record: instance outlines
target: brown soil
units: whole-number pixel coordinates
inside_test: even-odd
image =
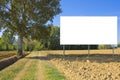
[[[16,55],[17,52],[15,51],[0,51],[0,60],[5,58],[9,58],[10,57]]]
[[[47,57],[52,64],[62,73],[64,74],[67,79],[68,80],[120,80],[120,55],[119,53],[114,55],[114,59],[112,55],[112,54],[105,53],[103,54],[96,54],[92,53],[88,58],[87,54],[82,54],[77,51],[80,54],[74,54],[77,52],[73,51],[71,52],[72,54],[67,53],[70,51],[68,51],[67,50],[66,56],[60,55],[62,54],[57,52],[59,51],[54,52],[56,51],[46,51],[47,55],[48,53]],[[59,52],[61,52],[60,50]],[[45,51],[44,52],[45,54]],[[57,53],[59,54],[56,54]]]

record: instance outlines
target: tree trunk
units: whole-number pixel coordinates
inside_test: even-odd
[[[18,55],[19,57],[23,57],[23,48],[22,50],[23,46],[22,44],[23,42],[23,37],[19,35],[18,38]]]

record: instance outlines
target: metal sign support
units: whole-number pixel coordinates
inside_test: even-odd
[[[88,45],[88,58],[90,54],[90,45]]]
[[[65,55],[65,45],[63,45],[63,55]]]
[[[113,45],[112,50],[113,55],[112,55],[114,59],[114,47]]]

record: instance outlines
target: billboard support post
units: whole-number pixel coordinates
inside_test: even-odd
[[[63,55],[65,55],[65,45],[63,45]]]
[[[113,57],[114,59],[114,45],[112,48]]]
[[[89,58],[90,50],[90,45],[88,45],[88,56]]]

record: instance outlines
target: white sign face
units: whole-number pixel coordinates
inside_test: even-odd
[[[61,16],[60,19],[60,44],[63,45],[92,45],[103,44],[108,45],[113,44],[117,44],[117,16]]]

